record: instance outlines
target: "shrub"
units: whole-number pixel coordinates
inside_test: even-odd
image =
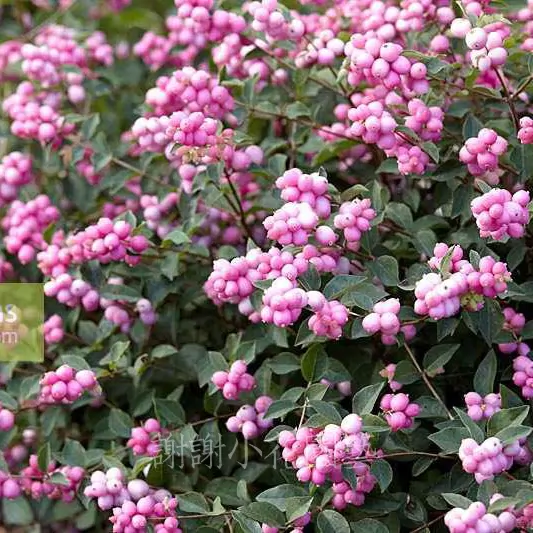
[[[46,346],[43,363],[4,361],[0,367],[0,476],[1,520],[7,527],[41,525],[45,530],[137,532],[226,531],[235,533],[405,531],[495,532],[533,529],[532,432],[533,364],[527,342],[533,335],[533,321],[527,320],[533,298],[529,187],[533,170],[533,118],[529,116],[533,6],[502,2],[392,2],[353,0],[267,0],[249,2],[201,0],[110,2],[34,0],[3,5],[0,56],[3,102],[0,189],[2,240],[0,282],[44,283],[46,322],[40,325]]]

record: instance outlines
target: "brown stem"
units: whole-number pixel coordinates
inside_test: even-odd
[[[443,513],[436,518],[430,521],[415,529],[410,531],[410,533],[417,533],[424,530],[425,529],[429,526],[439,521],[444,517],[446,513]]]
[[[225,415],[220,415],[214,416],[204,419],[190,423],[191,426],[195,426],[214,421],[228,418],[234,415],[230,414],[223,414]]]
[[[252,233],[246,221],[246,216],[242,204],[240,197],[232,181],[230,176],[227,176],[227,180],[230,188],[237,204],[237,213],[240,219],[241,224],[248,238],[259,248],[259,245],[254,238]]]
[[[509,107],[515,128],[517,132],[520,128],[519,121],[513,100],[510,93],[504,78],[502,74],[498,68],[493,68],[500,82],[502,89],[504,93],[505,99]]]
[[[422,379],[431,393],[441,406],[442,406],[450,420],[453,420],[454,418],[452,414],[449,410],[444,402],[436,390],[431,383],[428,377],[425,372],[420,366],[416,358],[411,350],[407,344],[404,344],[404,347],[408,354],[413,364],[419,373]]]
[[[122,167],[135,173],[142,177],[146,177],[151,180],[161,185],[168,187],[170,187],[168,183],[166,183],[158,178],[155,177],[148,174],[143,170],[128,163],[127,162],[115,157],[113,157],[111,161],[117,165]]]
[[[272,118],[284,119],[290,121],[313,128],[313,129],[323,131],[335,137],[352,141],[357,140],[345,134],[330,131],[327,126],[309,120],[303,119],[300,117],[290,118],[280,113],[275,113],[254,108],[249,106],[243,102],[235,100],[235,104],[242,106],[250,112],[261,118],[271,119]]]

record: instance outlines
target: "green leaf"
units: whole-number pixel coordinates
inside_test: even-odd
[[[454,410],[462,422],[469,432],[470,435],[476,442],[481,443],[484,439],[484,433],[482,429],[463,411],[455,406]]]
[[[203,495],[199,493],[195,492],[186,492],[186,493],[178,495],[179,510],[187,513],[202,514],[209,515],[209,505],[207,501]]]
[[[384,386],[384,382],[380,382],[375,384],[369,385],[359,390],[354,396],[352,402],[352,412],[361,416],[371,413],[378,398]]]
[[[302,323],[298,331],[295,342],[295,346],[308,346],[311,344],[319,342],[321,338],[314,334],[310,329],[308,325],[308,320],[302,321]]]
[[[519,171],[522,177],[528,179],[533,173],[533,146],[526,144],[522,144],[520,143],[512,149],[510,159],[516,166]]]
[[[79,356],[68,354],[64,354],[58,359],[62,364],[66,364],[70,366],[76,370],[90,370],[91,368],[89,364],[88,364],[86,360]]]
[[[152,351],[150,355],[152,359],[160,359],[165,358],[178,353],[177,348],[171,345],[164,344],[156,346]]]
[[[445,500],[448,503],[454,507],[462,508],[463,509],[467,509],[473,502],[469,499],[465,497],[458,494],[450,493],[442,493],[441,495]]]
[[[86,451],[82,445],[77,441],[70,439],[66,439],[65,444],[62,451],[60,455],[60,459],[62,463],[67,465],[74,466],[79,466],[86,467]]]
[[[60,406],[52,406],[47,408],[45,412],[41,416],[41,427],[43,432],[43,436],[46,438],[50,436],[57,425],[61,420],[64,420],[64,413]]]
[[[82,136],[87,140],[91,139],[95,134],[100,123],[100,115],[97,113],[88,116],[85,121],[84,121],[80,131]]]
[[[463,138],[466,140],[472,137],[475,137],[483,127],[483,124],[473,114],[469,113],[463,125]]]
[[[311,504],[313,500],[313,496],[309,497],[293,497],[287,498],[286,509],[287,521],[291,522],[301,517],[307,513]]]
[[[399,269],[397,260],[391,256],[386,255],[379,257],[373,261],[368,263],[368,267],[374,275],[378,277],[385,286],[395,286],[399,284]]]
[[[34,523],[34,515],[31,506],[25,497],[20,497],[12,500],[6,498],[2,498],[2,509],[3,525],[28,525]]]
[[[391,482],[393,477],[393,473],[392,468],[388,462],[381,459],[377,459],[371,463],[370,468],[371,472],[375,477],[380,487],[382,493],[387,489]]]
[[[421,457],[413,463],[412,472],[412,476],[416,477],[420,475],[424,472],[435,462],[435,458],[431,457]]]
[[[424,358],[423,365],[427,373],[431,374],[443,367],[447,363],[448,363],[455,353],[456,353],[460,346],[459,344],[442,344],[431,348],[425,355]]]
[[[428,439],[436,444],[446,453],[454,453],[458,451],[461,444],[462,440],[470,437],[469,431],[463,427],[450,427],[452,428],[447,428],[428,436]]]
[[[379,521],[374,519],[366,518],[350,524],[352,533],[389,533],[389,530],[386,525]]]
[[[376,170],[376,173],[385,173],[398,174],[398,164],[397,159],[393,158],[388,158],[383,161]]]
[[[262,529],[259,523],[245,516],[239,511],[231,511],[231,514],[239,526],[242,533],[262,533]]]
[[[488,507],[487,513],[498,514],[506,510],[511,507],[517,507],[521,501],[517,498],[504,497],[497,500]]]
[[[431,142],[423,142],[421,145],[422,150],[428,155],[430,156],[434,163],[439,163],[440,156],[439,155],[439,150],[437,146],[433,143]]]
[[[521,264],[525,257],[527,250],[526,246],[522,243],[518,242],[513,247],[507,256],[506,262],[508,267],[509,271],[513,271]]]
[[[317,522],[317,528],[320,533],[350,533],[350,526],[346,519],[338,512],[331,510],[324,510],[318,515]]]
[[[308,267],[306,272],[298,277],[298,281],[301,282],[304,287],[307,291],[316,290],[320,290],[321,284],[321,278],[319,273],[314,265],[310,264]]]
[[[437,238],[433,230],[427,229],[417,230],[413,237],[413,242],[418,251],[432,257],[434,247],[437,242]]]
[[[308,403],[316,412],[326,419],[330,423],[340,425],[342,418],[337,409],[330,403],[323,401],[317,400],[313,400]]]
[[[476,313],[479,320],[478,324],[479,330],[481,334],[489,346],[493,343],[493,340],[503,328],[503,316],[499,304],[492,300],[486,300],[482,309]]]
[[[58,485],[69,486],[70,482],[63,473],[57,472],[56,472],[51,475],[49,479],[51,483]]]
[[[394,202],[392,202],[387,205],[385,212],[385,216],[391,220],[399,226],[408,230],[412,228],[413,224],[413,217],[410,209],[406,205]]]
[[[246,504],[250,502],[250,498],[247,491],[247,486],[245,481],[227,477],[220,477],[211,480],[208,484],[204,491],[204,496],[213,497],[219,496],[223,505],[234,506],[238,506]]]
[[[283,527],[285,524],[285,518],[283,512],[278,509],[275,505],[267,502],[261,502],[255,501],[239,510],[246,516],[258,522],[265,523],[271,526],[278,527]]]
[[[474,390],[483,396],[493,392],[494,383],[497,370],[497,358],[494,350],[491,349],[479,365],[475,373],[473,382]]]
[[[190,243],[191,241],[187,234],[177,228],[166,235],[161,246],[165,247],[169,246],[173,244],[177,246],[187,243]]]
[[[289,400],[277,400],[272,403],[264,415],[264,419],[268,419],[281,418],[299,407],[293,401]]]
[[[301,102],[295,102],[288,105],[286,109],[286,116],[290,119],[301,117],[311,117],[311,112],[307,106]]]
[[[100,297],[110,300],[122,300],[135,303],[142,298],[142,294],[136,289],[130,286],[124,285],[116,285],[113,284],[109,285],[105,285],[100,291]]]
[[[117,342],[113,344],[110,351],[105,357],[100,360],[100,365],[105,365],[116,364],[121,359],[128,349],[130,345],[130,341],[125,342]]]
[[[309,497],[308,492],[300,485],[282,484],[266,490],[255,497],[257,501],[270,503],[284,513],[287,509],[287,504],[289,499],[293,497]]]
[[[327,369],[327,356],[322,346],[318,344],[314,344],[305,353],[301,360],[301,371],[303,376],[306,380],[308,382],[318,381],[323,376]]]
[[[6,408],[10,410],[15,411],[18,409],[18,402],[9,394],[5,391],[4,390],[0,390],[0,404],[4,408]]]
[[[186,417],[185,413],[180,403],[176,400],[155,398],[153,401],[154,408],[157,414],[157,417],[162,419],[172,425],[184,424]]]
[[[128,414],[121,410],[116,408],[112,408],[109,417],[109,427],[112,432],[119,437],[125,438],[129,438],[131,435],[131,430],[133,425],[131,419]]]
[[[370,414],[362,415],[363,423],[363,432],[374,433],[386,432],[390,431],[390,427],[384,419],[378,416]]]
[[[487,436],[494,436],[507,427],[518,426],[527,418],[530,409],[529,406],[521,406],[507,409],[503,409],[493,414],[487,422]]]
[[[51,452],[50,443],[45,443],[39,448],[37,456],[39,469],[43,472],[48,472],[48,467],[51,461]]]
[[[283,352],[272,358],[268,360],[268,366],[275,374],[279,375],[283,375],[300,369],[300,362],[299,358],[295,355],[289,352]]]
[[[353,290],[367,279],[366,276],[344,275],[338,275],[332,278],[325,286],[322,291],[324,295],[328,300],[339,299],[342,295],[351,290]]]

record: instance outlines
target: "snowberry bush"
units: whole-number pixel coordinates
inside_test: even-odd
[[[533,530],[533,361],[528,343],[533,337],[533,267],[530,190],[533,172],[533,3],[507,0],[151,0],[35,0],[0,3],[2,111],[0,119],[0,282],[43,283],[46,313],[43,363],[5,361],[0,364],[0,522],[9,530],[187,533],[391,533],[408,532],[496,533]]]

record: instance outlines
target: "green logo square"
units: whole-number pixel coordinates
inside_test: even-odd
[[[44,335],[43,331],[44,317],[44,292],[42,283],[0,283],[0,362],[44,362]]]

